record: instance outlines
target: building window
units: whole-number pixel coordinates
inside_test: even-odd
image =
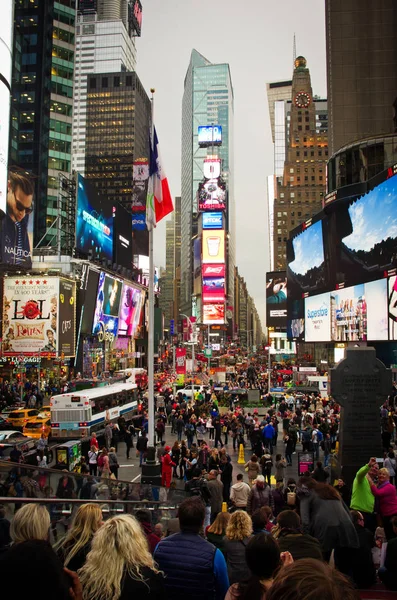
[[[290,168],[290,173],[294,173],[294,168]]]
[[[107,88],[108,86],[108,78],[106,77],[102,77],[102,88]]]
[[[90,89],[95,89],[96,87],[96,78],[91,78],[90,81]]]

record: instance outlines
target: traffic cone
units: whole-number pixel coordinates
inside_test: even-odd
[[[244,455],[244,445],[242,444],[240,444],[239,449],[239,454],[237,463],[240,464],[244,464],[246,463]]]
[[[220,512],[228,512],[227,506],[227,502],[223,502],[222,505],[222,511]]]

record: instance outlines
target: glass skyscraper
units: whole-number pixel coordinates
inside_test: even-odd
[[[192,246],[192,238],[198,234],[198,217],[197,192],[200,183],[203,179],[203,161],[210,154],[216,155],[221,159],[222,177],[227,185],[228,199],[225,217],[226,225],[225,229],[227,242],[226,248],[227,258],[227,306],[234,306],[235,227],[233,144],[233,126],[234,104],[233,90],[229,65],[225,63],[214,65],[193,48],[185,80],[182,107],[181,213],[181,311],[187,314],[192,314],[192,294],[193,290],[192,273],[193,269]],[[213,124],[222,125],[222,145],[213,149],[209,148],[200,148],[198,142],[198,127]]]

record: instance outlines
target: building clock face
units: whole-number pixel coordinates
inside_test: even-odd
[[[309,94],[303,91],[301,91],[296,94],[294,101],[295,105],[299,108],[307,108],[311,102],[311,98]]]

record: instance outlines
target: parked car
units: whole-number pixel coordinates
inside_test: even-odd
[[[15,429],[19,429],[21,431],[27,422],[38,416],[39,411],[35,409],[20,409],[14,411],[9,414],[7,418],[9,422]]]
[[[51,433],[51,419],[47,416],[40,416],[40,413],[38,416],[28,421],[23,428],[23,434],[27,436],[31,437],[35,439],[39,439],[43,433],[48,440]]]
[[[25,438],[24,434],[19,431],[11,430],[2,430],[4,431],[0,431],[0,443],[3,443],[7,441],[11,441],[23,439]]]

